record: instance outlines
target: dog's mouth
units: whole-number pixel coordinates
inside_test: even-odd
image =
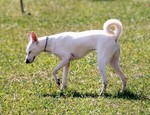
[[[35,57],[35,55],[32,60],[26,59],[25,62],[27,64],[32,63],[34,61]]]

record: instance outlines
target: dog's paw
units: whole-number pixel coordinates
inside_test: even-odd
[[[66,87],[67,89],[67,86],[63,86],[59,89],[64,90]]]
[[[99,94],[99,96],[103,96],[103,97],[108,94],[104,91],[101,91]]]
[[[104,93],[102,92],[100,92],[99,96],[104,96]]]

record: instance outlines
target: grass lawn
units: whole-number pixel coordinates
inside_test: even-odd
[[[0,113],[3,115],[19,115],[17,114],[26,115],[42,115],[46,114],[53,115],[71,115],[69,114],[78,115],[98,115],[102,114],[123,115],[127,114],[132,115],[146,115],[150,114],[150,0],[23,0],[26,13],[23,15],[21,14],[19,0],[0,0]],[[123,33],[119,40],[121,46],[120,65],[123,71],[128,78],[127,90],[124,93],[120,92],[121,88],[121,80],[111,67],[107,65],[106,73],[109,81],[106,95],[102,97],[98,95],[101,87],[101,77],[97,69],[96,56],[95,52],[91,53],[82,59],[74,61],[71,64],[68,81],[68,87],[62,92],[60,92],[53,79],[52,74],[52,69],[57,65],[59,61],[55,56],[44,53],[40,54],[32,64],[27,65],[24,63],[26,46],[28,42],[27,37],[27,32],[35,31],[38,36],[42,36],[49,35],[66,31],[80,31],[94,29],[102,29],[104,22],[111,18],[115,18],[121,21],[123,25]],[[60,70],[59,74],[62,81],[62,73]],[[31,16],[27,14],[31,12]]]

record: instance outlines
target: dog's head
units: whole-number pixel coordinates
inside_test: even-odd
[[[32,63],[37,55],[41,52],[38,45],[39,43],[38,39],[35,33],[33,32],[29,33],[28,36],[29,42],[26,49],[26,53],[27,55],[26,56],[25,63]]]

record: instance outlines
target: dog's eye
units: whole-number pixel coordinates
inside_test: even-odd
[[[31,52],[30,50],[28,54],[32,53]]]

